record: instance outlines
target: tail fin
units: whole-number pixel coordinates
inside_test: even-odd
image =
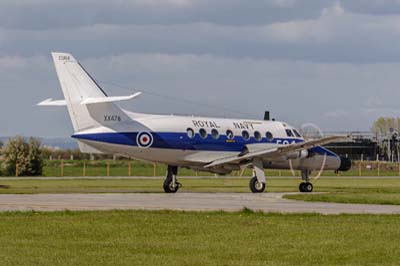
[[[75,132],[77,132],[102,125],[109,126],[114,123],[123,121],[129,119],[123,110],[111,102],[107,101],[107,99],[102,100],[102,98],[113,98],[106,95],[106,94],[96,82],[71,54],[63,53],[58,53],[54,52],[52,55],[59,81],[65,98],[69,113]],[[93,103],[93,99],[96,99],[95,103]]]

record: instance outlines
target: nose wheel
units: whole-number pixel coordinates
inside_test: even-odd
[[[302,182],[299,186],[299,191],[302,192],[308,192],[308,193],[313,191],[313,187],[312,183],[308,182]]]

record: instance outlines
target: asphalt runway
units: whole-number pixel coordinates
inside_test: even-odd
[[[400,214],[400,206],[384,205],[350,204],[306,202],[283,199],[282,196],[290,193],[265,193],[261,194],[241,193],[178,193],[174,194],[150,193],[100,194],[4,194],[0,195],[0,211],[27,211],[31,210],[40,211],[83,210],[154,210],[165,210],[204,211],[216,211],[220,210],[229,211],[235,211],[243,209],[245,207],[257,211],[287,213],[306,213],[339,214],[343,213],[352,214]]]

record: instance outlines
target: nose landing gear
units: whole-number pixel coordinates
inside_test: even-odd
[[[313,187],[312,183],[308,182],[304,182],[300,183],[299,187],[299,191],[302,192],[311,192],[313,191]]]
[[[309,177],[310,171],[306,170],[302,170],[304,171],[301,171],[301,174],[303,182],[299,185],[299,190],[300,192],[304,192],[308,193],[313,191],[313,187],[312,183],[309,182],[310,178]]]

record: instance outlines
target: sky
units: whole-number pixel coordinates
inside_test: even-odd
[[[51,51],[68,52],[73,54],[109,95],[125,95],[138,91],[144,92],[140,98],[123,104],[124,108],[137,112],[262,119],[265,110],[270,110],[273,117],[296,126],[312,122],[325,131],[369,131],[374,120],[381,116],[400,116],[400,0],[363,0],[339,1],[317,0],[135,0],[72,0],[66,1],[44,0],[1,0],[0,8],[0,136],[13,136],[68,137],[73,131],[66,109],[62,107],[37,107],[36,103],[46,98],[63,99],[51,58]]]

